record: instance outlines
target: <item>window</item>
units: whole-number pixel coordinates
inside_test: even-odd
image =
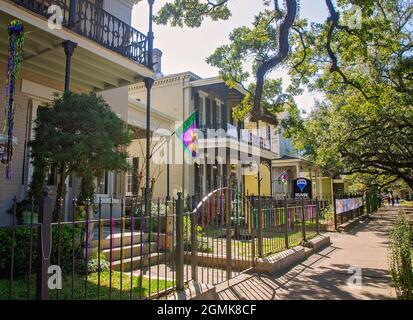
[[[222,120],[221,107],[221,102],[215,102],[216,114],[216,124],[217,128],[222,128],[222,123],[221,118]]]
[[[139,158],[135,157],[137,158],[129,158],[128,161],[131,167],[131,169],[127,171],[126,178],[126,195],[128,196],[132,196],[138,192],[137,187],[138,189],[138,184],[139,164]]]
[[[204,128],[206,125],[206,117],[205,102],[205,98],[201,96],[199,101],[200,103],[199,107],[200,123],[201,128]]]
[[[108,186],[108,172],[106,171],[97,181],[97,186],[96,193],[99,194],[103,194],[107,195],[109,193]]]
[[[128,170],[127,174],[126,175],[126,194],[127,196],[131,196],[133,195],[132,191],[133,183],[133,177],[132,170]]]

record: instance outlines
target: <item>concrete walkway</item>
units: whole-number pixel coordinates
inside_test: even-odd
[[[395,299],[395,293],[391,285],[391,280],[388,270],[388,233],[399,208],[395,207],[383,210],[373,216],[368,220],[355,227],[349,233],[330,233],[332,245],[310,258],[282,276],[276,277],[244,274],[230,281],[229,286],[226,281],[218,287],[219,297],[223,300],[268,300],[289,299],[293,300],[300,299]],[[360,286],[354,285],[348,285],[348,281],[351,276],[349,268],[360,268],[362,275],[362,282]]]

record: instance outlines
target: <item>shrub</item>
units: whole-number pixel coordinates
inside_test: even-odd
[[[192,227],[192,221],[191,223],[192,216],[190,215],[185,215],[184,218],[184,236],[186,241],[190,241],[191,237]],[[202,237],[202,227],[198,225],[197,228],[197,234],[198,238]]]
[[[72,250],[74,249],[76,263],[82,259],[81,239],[80,238],[81,230],[80,226],[75,228],[75,242],[72,241],[72,226],[61,226],[60,237],[60,265],[63,272],[68,271],[72,269]],[[27,275],[29,267],[30,257],[30,228],[20,228],[16,229],[15,234],[13,262],[14,266],[13,270],[16,277]],[[0,278],[6,278],[10,275],[11,257],[11,250],[13,241],[12,229],[0,229]],[[32,228],[32,255],[31,259],[32,263],[31,267],[33,273],[36,272],[36,268],[38,261],[38,228]],[[51,264],[57,264],[58,258],[58,243],[59,239],[57,226],[53,227],[52,247]]]
[[[151,210],[151,217],[149,218],[144,217],[145,229],[147,233],[150,230],[151,233],[158,233],[156,232],[164,233],[166,229],[166,211],[167,209],[165,203],[160,203],[159,208],[159,215],[158,212],[158,204],[153,202],[152,201]],[[144,205],[139,206],[135,207],[133,213],[135,225],[134,223],[134,230],[140,230],[142,222],[142,216],[145,216],[145,210]],[[128,218],[125,224],[125,228],[128,229],[131,227],[130,219]],[[172,218],[172,211],[167,216]]]
[[[99,253],[97,252],[93,254],[88,262],[88,272],[89,274],[96,273],[100,271],[101,272],[109,271],[110,267],[110,263],[107,260],[105,255],[101,252]],[[100,262],[99,260],[100,257]]]
[[[207,253],[213,253],[213,248],[210,247],[208,242],[206,239],[198,238],[197,243],[197,250],[198,252]],[[184,243],[184,250],[188,252],[192,251],[192,244],[190,240],[185,240]]]
[[[401,211],[396,219],[395,224],[390,233],[390,271],[396,290],[399,299],[406,300],[412,300],[413,296],[412,288],[413,286],[413,276],[412,267],[411,246],[413,234],[412,229],[409,223],[409,220],[405,213]]]
[[[27,199],[24,200],[16,203],[16,213],[17,223],[18,225],[29,224],[31,223],[32,209],[33,211],[33,223],[38,223],[39,211],[39,207],[36,203],[32,203],[32,201]],[[7,212],[12,215],[14,212],[14,204]]]
[[[328,207],[321,209],[319,215],[320,215],[320,219],[325,221],[329,223],[334,223],[334,212],[331,207]]]

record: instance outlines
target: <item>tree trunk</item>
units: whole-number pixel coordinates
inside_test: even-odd
[[[95,199],[95,187],[94,180],[95,178],[92,172],[88,171],[82,175],[81,187],[80,194],[78,199],[79,203],[83,203],[87,200],[91,201],[93,203]]]
[[[55,205],[53,216],[53,221],[58,221],[59,219],[59,214],[61,214],[61,210],[59,210],[61,204],[64,205],[64,201],[66,190],[66,186],[65,181],[67,177],[66,169],[64,164],[60,164],[59,169],[60,180],[57,189]],[[61,203],[59,202],[62,201]]]

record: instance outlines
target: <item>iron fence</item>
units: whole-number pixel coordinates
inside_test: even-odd
[[[365,210],[365,201],[363,195],[353,194],[355,195],[346,195],[334,196],[334,204],[333,202],[334,210],[334,217],[335,229],[337,229],[339,224],[341,225],[350,221],[363,215]]]
[[[120,212],[116,212],[113,198],[105,210],[101,198],[97,202],[73,200],[69,206],[61,201],[57,202],[46,192],[39,206],[33,201],[24,207],[29,218],[21,220],[21,209],[15,199],[12,212],[13,220],[12,226],[0,227],[0,299],[21,300],[41,299],[46,300],[96,300],[157,299],[164,298],[174,291],[183,289],[192,281],[215,285],[252,269],[257,258],[266,256],[300,244],[318,235],[321,227],[320,210],[324,204],[317,200],[278,200],[269,198],[251,197],[229,188],[222,188],[208,194],[196,205],[187,202],[181,194],[172,199],[159,199],[151,203],[151,215],[146,216],[144,204],[133,198],[120,201]],[[65,212],[70,207],[72,214]]]

